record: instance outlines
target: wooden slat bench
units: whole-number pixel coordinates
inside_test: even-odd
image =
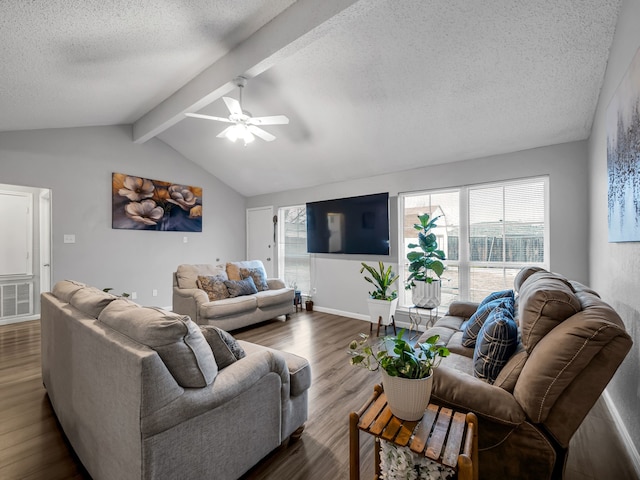
[[[350,480],[359,480],[360,472],[359,447],[359,430],[375,436],[375,480],[380,477],[380,440],[388,441],[400,447],[408,448],[413,452],[452,469],[457,472],[459,480],[478,480],[477,438],[478,432],[478,424],[476,414],[458,412],[432,404],[428,406],[422,419],[418,421],[405,421],[393,416],[387,404],[386,396],[380,385],[376,385],[372,397],[356,412],[350,413]]]

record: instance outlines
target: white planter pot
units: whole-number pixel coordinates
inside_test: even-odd
[[[368,305],[370,317],[370,322],[371,322],[377,325],[380,316],[382,319],[381,325],[391,325],[391,316],[395,314],[396,309],[398,302],[397,298],[391,301],[385,300],[380,300],[369,298],[368,301]]]
[[[381,370],[383,387],[391,412],[398,418],[409,421],[415,421],[421,419],[429,403],[432,387],[433,379],[433,375],[422,379],[409,379],[398,377],[389,376],[384,370]]]
[[[412,302],[418,307],[432,309],[438,307],[441,301],[441,284],[440,280],[434,280],[430,283],[425,281],[414,281],[415,286],[412,287]]]

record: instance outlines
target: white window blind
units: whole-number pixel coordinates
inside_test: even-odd
[[[310,256],[307,252],[307,235],[306,206],[281,207],[278,212],[280,230],[278,248],[278,260],[279,274],[284,280],[287,286],[294,286],[304,294],[308,294],[310,290]]]
[[[446,269],[442,277],[442,305],[446,306],[456,299],[480,301],[489,293],[501,289],[512,288],[515,276],[522,266],[535,265],[548,269],[548,208],[547,201],[548,177],[540,177],[489,184],[467,186],[445,191],[414,192],[400,195],[400,207],[403,212],[402,240],[404,247],[400,252],[400,265],[405,266],[402,278],[407,278],[406,263],[407,244],[415,241],[415,231],[413,227],[419,213],[429,213],[432,217],[441,215],[436,233],[439,246],[446,254]],[[401,296],[401,304],[410,306],[410,291]]]

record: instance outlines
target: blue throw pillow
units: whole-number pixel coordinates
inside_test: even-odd
[[[497,291],[490,294],[486,297],[480,302],[479,307],[500,298],[510,298],[514,302],[514,290],[503,290],[501,291]]]
[[[463,329],[462,342],[461,342],[463,346],[471,348],[475,347],[478,335],[483,325],[493,310],[498,307],[510,309],[513,317],[514,304],[513,303],[513,297],[500,297],[486,303],[481,304],[475,312],[466,323]]]
[[[493,383],[504,366],[516,350],[518,341],[518,331],[511,309],[498,307],[492,311],[479,332],[473,356],[474,370],[474,375],[479,378]]]
[[[234,281],[228,280],[224,282],[228,290],[230,298],[234,298],[240,296],[249,295],[259,293],[251,276],[247,278],[239,281]]]

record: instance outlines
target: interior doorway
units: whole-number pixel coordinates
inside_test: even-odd
[[[39,296],[41,292],[51,290],[51,190],[43,188],[0,184],[0,234],[2,238],[0,242],[0,325],[39,318],[40,310]]]
[[[246,227],[247,235],[247,260],[262,260],[268,278],[274,277],[274,253],[276,242],[276,229],[277,221],[274,221],[273,211],[273,207],[269,207],[253,208],[247,209],[246,217],[247,221]]]

